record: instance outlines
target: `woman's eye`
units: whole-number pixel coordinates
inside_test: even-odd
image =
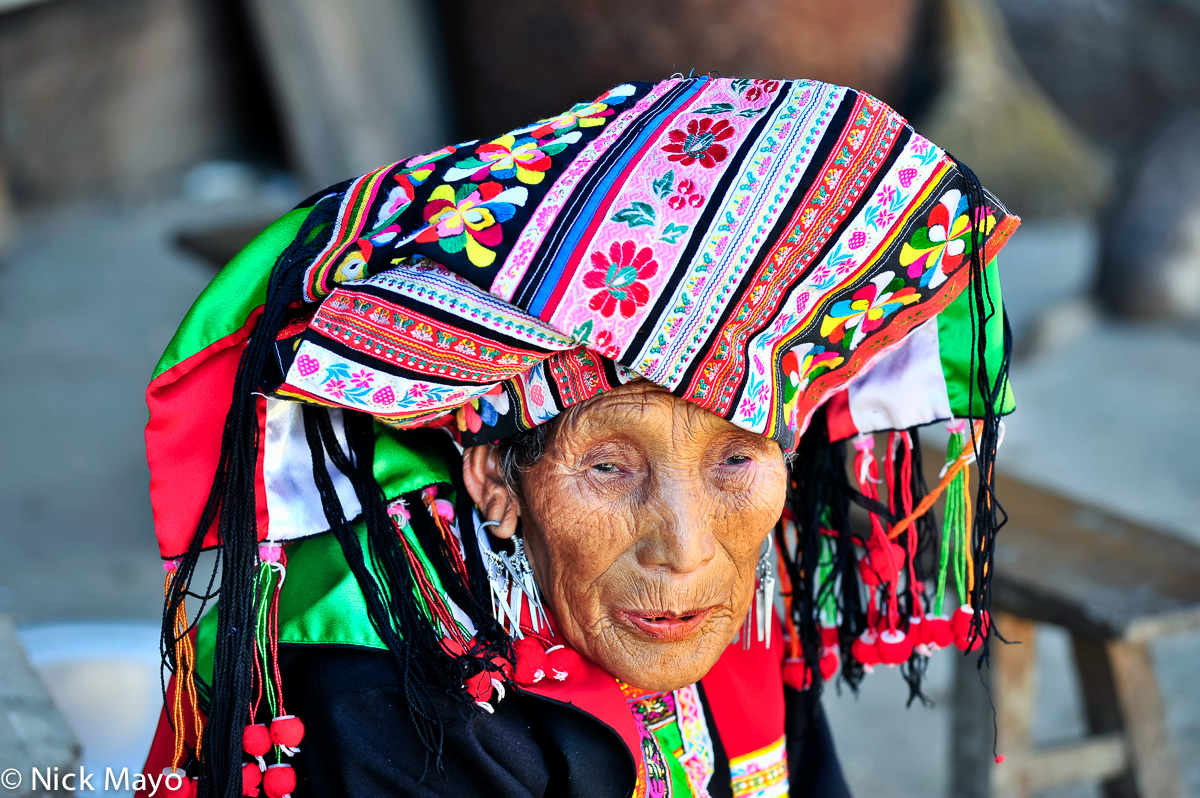
[[[616,465],[612,463],[600,463],[592,466],[592,469],[601,473],[615,473],[618,469]]]
[[[746,455],[734,455],[727,458],[724,463],[728,465],[741,465],[749,461],[751,458]]]

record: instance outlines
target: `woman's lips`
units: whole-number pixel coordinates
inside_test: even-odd
[[[666,611],[618,610],[618,614],[634,627],[648,636],[660,642],[673,642],[686,639],[700,627],[713,611],[713,606],[686,613],[678,613]]]

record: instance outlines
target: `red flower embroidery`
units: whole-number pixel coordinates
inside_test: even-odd
[[[670,161],[680,162],[685,167],[699,161],[704,168],[711,168],[728,157],[728,151],[725,145],[718,143],[734,136],[735,130],[727,120],[716,121],[707,117],[699,120],[693,119],[688,122],[686,130],[674,129],[669,132],[670,143],[661,148],[667,153]]]
[[[669,207],[674,210],[680,210],[686,205],[690,205],[695,208],[699,208],[704,204],[705,196],[700,193],[692,193],[695,188],[694,182],[685,179],[679,182],[676,188],[677,193],[672,195],[668,200]]]
[[[764,94],[774,93],[779,87],[779,82],[775,80],[757,79],[746,92],[745,97],[747,101],[753,102],[759,99]]]
[[[653,258],[653,251],[648,247],[637,248],[635,241],[612,242],[607,254],[598,251],[591,254],[592,270],[585,274],[583,281],[586,288],[600,289],[589,302],[590,309],[608,317],[619,310],[621,316],[627,318],[632,316],[640,306],[646,305],[650,297],[649,290],[643,281],[653,277],[660,266]]]

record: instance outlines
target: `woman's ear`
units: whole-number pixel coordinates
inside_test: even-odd
[[[509,487],[503,473],[497,448],[491,444],[465,448],[463,455],[463,477],[465,485],[484,521],[499,521],[499,526],[489,526],[488,531],[497,538],[509,539],[516,533],[519,514],[519,505],[517,499]]]

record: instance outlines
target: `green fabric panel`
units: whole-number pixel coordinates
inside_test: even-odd
[[[432,430],[398,430],[376,423],[376,447],[373,469],[374,477],[389,499],[436,482],[450,482],[449,466],[439,452],[447,445],[438,446],[439,440],[435,436],[444,436],[443,432]]]
[[[328,532],[287,544],[287,575],[280,598],[280,642],[296,644],[340,644],[385,649],[369,618],[363,596],[334,535]],[[400,431],[377,424],[376,454],[373,473],[389,499],[417,490],[432,483],[449,481],[449,465],[440,455],[435,436],[443,433],[430,430]],[[215,605],[200,621],[197,631],[197,675],[206,685],[211,683],[216,629],[217,609]],[[435,587],[444,593],[440,579],[418,544],[412,528],[406,527],[405,535]],[[352,525],[363,551],[367,552],[365,525],[360,522]],[[368,556],[367,567],[375,571]]]
[[[217,615],[217,607],[215,603],[201,618],[196,626],[196,637],[195,642],[196,664],[195,676],[197,680],[205,685],[211,685],[214,665],[215,646]]]
[[[287,547],[287,575],[280,595],[279,630],[281,643],[342,644],[386,649],[370,621],[363,596],[334,535],[327,532],[291,543]],[[219,602],[203,615],[198,625],[196,642],[197,662],[196,676],[206,685],[211,684]],[[367,548],[365,525],[358,522],[352,526],[365,553]],[[367,567],[374,570],[368,556]]]
[[[287,576],[280,597],[280,643],[340,644],[386,649],[368,618],[365,601],[356,580],[343,555],[340,544],[332,533],[325,533],[291,543],[287,548]],[[365,554],[367,548],[365,525],[358,523],[353,528]],[[368,568],[374,572],[369,555],[366,559]]]
[[[971,368],[972,343],[971,290],[969,286],[937,318],[940,355],[952,413],[956,417],[981,417],[985,400],[979,393]],[[993,380],[1003,357],[1003,334],[1002,297],[996,259],[986,267],[988,296],[997,311],[985,326],[987,373]],[[1015,410],[1015,402],[1011,388],[1007,380],[996,407],[997,412],[1007,414]]]
[[[297,235],[312,208],[301,208],[289,212],[273,223],[242,250],[222,269],[196,300],[168,345],[153,374],[154,378],[201,350],[240,329],[254,309],[264,304],[269,275],[278,257]]]
[[[679,755],[684,751],[683,739],[678,724],[678,716],[676,719],[652,731],[667,766],[671,788],[671,796],[690,796],[694,793],[686,772],[679,760]]]

